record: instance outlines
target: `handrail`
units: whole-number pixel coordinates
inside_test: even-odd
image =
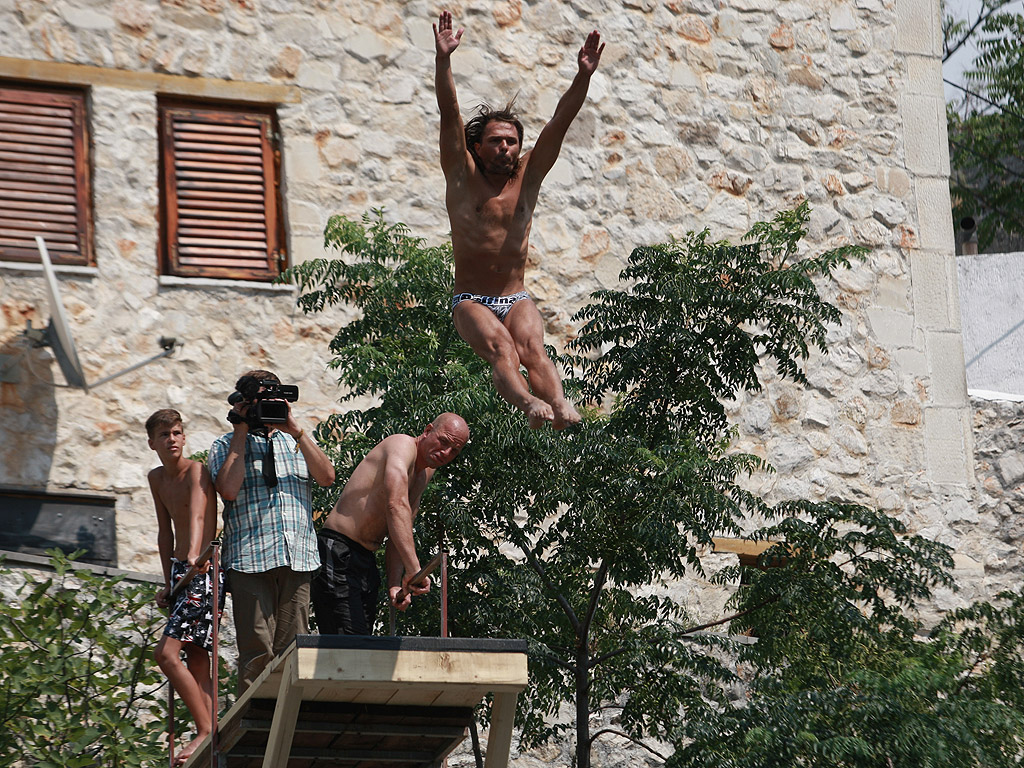
[[[423,583],[427,576],[435,570],[441,564],[445,553],[442,549],[424,566],[409,580],[409,583],[418,585]],[[393,605],[390,607],[389,622],[390,635],[394,636],[396,632],[396,611]],[[403,587],[396,597],[400,602],[407,594]]]

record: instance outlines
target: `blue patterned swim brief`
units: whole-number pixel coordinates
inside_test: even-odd
[[[530,298],[528,292],[524,290],[507,296],[488,296],[470,293],[460,293],[453,295],[451,307],[453,311],[458,304],[464,301],[472,301],[487,307],[499,320],[503,321],[515,303],[521,300]]]

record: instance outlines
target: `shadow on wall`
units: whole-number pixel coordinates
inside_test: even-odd
[[[968,389],[974,392],[988,392],[1012,396],[1001,399],[1020,399],[1024,394],[1024,358],[1018,353],[1024,343],[1024,253],[1005,253],[961,256],[957,258],[958,279],[964,354]]]
[[[34,348],[20,334],[0,344],[0,370],[4,374],[0,383],[0,406],[2,413],[0,420],[0,485],[40,488],[47,488],[56,444],[58,413],[55,395],[55,381],[53,371],[56,366],[52,352],[45,348]]]

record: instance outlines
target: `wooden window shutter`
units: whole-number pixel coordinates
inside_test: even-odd
[[[34,236],[41,235],[46,240],[48,252],[56,264],[92,265],[92,233],[85,93],[0,85],[0,260],[40,261]]]
[[[162,236],[164,271],[176,275],[268,281],[279,275],[282,265],[282,222],[279,199],[279,153],[275,151],[273,111],[250,108],[215,107],[160,103]]]

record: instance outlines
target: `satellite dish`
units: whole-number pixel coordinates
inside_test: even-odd
[[[33,330],[30,323],[25,335],[37,346],[51,346],[68,386],[82,389],[86,392],[111,380],[157,360],[172,355],[180,343],[174,337],[160,337],[159,344],[164,351],[156,355],[94,382],[90,385],[87,381],[78,357],[60,293],[55,272],[44,240],[41,236],[35,236],[45,278],[48,302],[50,307],[50,321],[45,331]]]
[[[80,388],[87,392],[89,388],[76,351],[60,294],[55,272],[44,239],[40,236],[35,237],[43,268],[50,311],[50,320],[45,332],[44,343],[52,348],[62,372],[69,386]]]

